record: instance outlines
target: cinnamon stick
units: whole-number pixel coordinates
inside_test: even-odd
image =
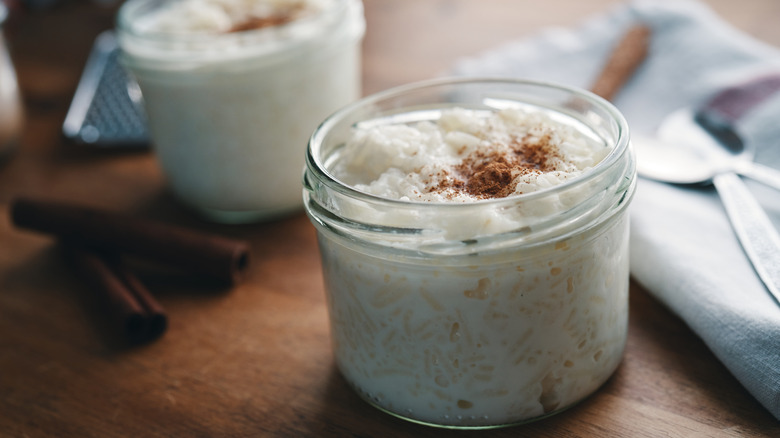
[[[609,58],[591,88],[593,93],[611,101],[645,59],[648,53],[649,42],[651,35],[651,29],[643,24],[638,24],[629,29],[621,40],[612,51]]]
[[[118,258],[85,249],[76,245],[66,244],[65,249],[68,259],[76,268],[82,278],[86,281],[97,296],[107,313],[108,319],[125,340],[131,343],[141,343],[153,340],[162,335],[167,328],[167,317],[164,310],[138,278],[121,265]]]
[[[115,252],[133,255],[190,271],[207,275],[231,284],[237,282],[249,264],[249,245],[245,242],[134,217],[66,203],[20,198],[11,203],[11,218],[16,226],[53,235],[77,244]]]

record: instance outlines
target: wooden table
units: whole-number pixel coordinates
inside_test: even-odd
[[[71,150],[61,140],[60,127],[94,36],[112,26],[115,8],[70,1],[50,10],[15,14],[5,26],[28,112],[21,148],[0,170],[0,436],[41,436],[352,436],[357,437],[440,436],[443,431],[407,423],[378,411],[360,400],[347,386],[334,367],[330,349],[326,310],[314,230],[303,213],[271,223],[229,227],[205,223],[172,200],[151,152],[102,154]],[[150,270],[140,274],[169,312],[170,328],[163,338],[142,347],[126,348],[106,334],[81,282],[67,269],[52,239],[13,228],[8,217],[8,200],[21,194],[75,201],[249,240],[254,258],[247,280],[231,290],[216,290],[186,277]],[[629,341],[622,366],[603,388],[585,402],[561,414],[537,423],[472,435],[503,436],[780,436],[779,423],[747,392],[687,326],[635,284],[631,286]],[[365,93],[438,75],[460,56],[474,54],[505,41],[526,36],[548,25],[570,25],[617,2],[606,0],[547,0],[543,2],[513,0],[366,0],[368,28],[364,46]],[[774,0],[708,1],[738,27],[770,43],[780,46],[780,4]]]

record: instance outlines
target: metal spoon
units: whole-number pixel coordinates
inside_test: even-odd
[[[780,236],[761,206],[736,173],[750,167],[752,153],[743,146],[741,150],[725,148],[694,121],[692,110],[684,109],[671,114],[662,124],[657,139],[639,137],[632,140],[637,156],[637,170],[641,176],[660,181],[681,184],[713,184],[721,198],[736,234],[744,250],[759,276],[775,299],[780,304]],[[763,181],[780,189],[780,177],[774,177]]]
[[[634,141],[637,153],[643,155],[638,161],[638,172],[646,177],[671,183],[684,184],[710,183],[716,174],[730,171],[753,179],[780,190],[780,171],[770,167],[753,162],[753,150],[747,147],[734,130],[728,134],[729,141],[727,146],[719,142],[694,121],[693,111],[687,108],[683,108],[672,113],[663,121],[657,133],[658,138],[638,138]]]

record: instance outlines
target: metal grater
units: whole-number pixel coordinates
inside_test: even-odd
[[[142,105],[142,97],[140,89],[118,61],[119,51],[114,31],[106,31],[99,35],[96,39],[63,124],[63,134],[69,139],[78,144],[109,148],[116,147],[147,147],[149,143],[146,118]]]

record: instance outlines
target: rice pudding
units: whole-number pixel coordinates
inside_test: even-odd
[[[567,89],[556,90],[562,97],[582,99],[596,109],[612,131],[590,126],[572,108],[550,106],[528,103],[551,86],[520,82],[500,83],[512,97],[493,107],[466,102],[438,102],[434,105],[410,105],[406,113],[395,108],[394,99],[420,89],[393,92],[343,110],[313,136],[309,149],[305,197],[308,211],[318,231],[336,363],[344,376],[363,397],[385,411],[420,423],[457,428],[493,427],[531,420],[564,409],[595,391],[614,372],[621,359],[627,334],[628,256],[628,219],[624,212],[634,188],[634,169],[623,118],[605,101]],[[476,84],[459,82],[420,86],[434,88],[455,89]],[[516,97],[515,88],[529,95],[528,101]],[[363,119],[362,107],[377,116]]]
[[[250,222],[276,216],[300,208],[300,173],[307,139],[323,118],[340,107],[358,98],[360,93],[360,43],[364,30],[361,2],[354,0],[184,0],[178,1],[130,0],[119,10],[118,35],[124,63],[137,81],[142,93],[154,150],[175,196],[211,219],[222,222]]]

